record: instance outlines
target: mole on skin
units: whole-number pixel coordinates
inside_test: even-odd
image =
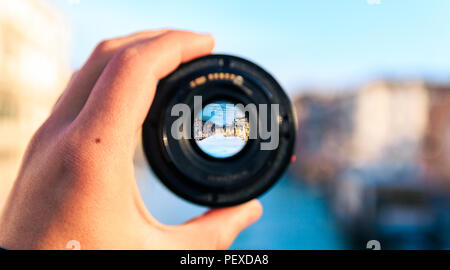
[[[96,144],[98,144],[102,141],[101,140],[100,138],[96,138],[95,141]]]

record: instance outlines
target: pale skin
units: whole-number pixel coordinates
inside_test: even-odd
[[[158,80],[175,70],[181,63],[211,53],[215,42],[211,35],[184,31],[157,30],[143,32],[101,42],[80,70],[76,72],[48,118],[36,132],[30,142],[13,188],[0,218],[0,246],[7,249],[66,249],[67,241],[78,240],[82,249],[227,249],[240,232],[258,219],[262,213],[262,207],[256,199],[238,206],[212,210],[181,225],[165,225],[153,218],[144,204],[137,187],[134,172],[133,157],[140,135],[140,129],[152,103]]]

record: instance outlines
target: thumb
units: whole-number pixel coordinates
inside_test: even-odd
[[[240,205],[232,207],[211,210],[200,216],[188,221],[185,225],[190,227],[194,232],[192,235],[195,239],[208,247],[215,249],[227,249],[242,230],[243,230],[258,220],[262,214],[262,207],[259,201],[255,199]],[[201,238],[204,241],[200,241]]]

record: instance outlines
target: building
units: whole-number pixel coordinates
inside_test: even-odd
[[[234,129],[234,134],[233,136],[239,137],[246,142],[248,141],[250,132],[249,127],[249,123],[246,117],[241,117],[243,118],[235,118],[234,123]]]
[[[231,137],[235,136],[235,130],[233,125],[226,125],[220,128],[220,129],[222,133],[223,136],[226,137]]]
[[[299,128],[296,153],[297,160],[291,170],[302,179],[316,183],[334,181],[344,169],[362,167],[382,162],[401,164],[414,164],[418,163],[429,119],[429,90],[427,85],[421,81],[401,82],[376,81],[363,86],[359,91],[347,92],[340,94],[315,94],[303,95],[295,101],[299,122]]]
[[[421,143],[426,131],[428,118],[429,99],[429,95],[427,87],[423,81],[399,82],[376,81],[364,86],[356,95],[354,123],[354,132],[352,135],[352,152],[351,150],[352,161],[355,166],[361,166],[382,159],[405,163],[417,162],[417,158],[421,149]]]
[[[445,185],[450,188],[450,121],[450,86],[446,85],[432,85],[428,87],[429,89],[430,103],[428,114],[427,132],[426,132],[423,145],[421,160],[430,178],[440,182],[445,180]]]
[[[307,94],[300,97],[294,101],[294,103],[299,122],[298,127],[296,146],[296,161],[291,167],[291,171],[301,179],[316,184],[332,181],[338,173],[350,163],[351,139],[354,127],[354,107],[355,97],[353,92],[342,94]]]
[[[35,0],[0,1],[0,68],[1,72],[0,81],[0,170],[2,176],[0,182],[0,209],[7,195],[20,165],[21,157],[31,136],[48,115],[50,110],[63,89],[69,77],[69,55],[68,51],[69,37],[69,32],[63,20],[57,11],[53,9],[44,2]]]
[[[194,122],[194,138],[195,140],[199,140],[203,139],[203,135],[202,128],[203,124],[201,119],[195,119]]]

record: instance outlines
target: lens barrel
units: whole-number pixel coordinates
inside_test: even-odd
[[[159,82],[152,106],[144,123],[142,132],[143,148],[148,162],[157,176],[172,191],[181,197],[195,203],[208,206],[217,207],[236,205],[254,198],[265,192],[278,180],[289,164],[293,152],[296,135],[296,123],[293,108],[288,97],[273,77],[260,67],[244,59],[228,55],[209,55],[187,62]],[[278,130],[277,148],[265,150],[261,146],[274,138],[249,138],[242,149],[234,155],[224,158],[215,158],[200,149],[196,141],[195,126],[196,112],[200,111],[207,105],[218,101],[246,105],[255,104],[258,115],[262,112],[259,105],[266,104],[268,117],[258,118],[256,125],[266,124],[270,129],[273,120]],[[173,127],[179,120],[180,114],[174,114],[173,108],[178,104],[183,104],[184,108],[189,108],[191,128],[183,126],[181,133],[185,135],[182,139],[173,137]],[[279,112],[275,122],[270,116],[276,111],[272,111],[272,104],[278,104]],[[196,100],[201,96],[202,108],[197,108]]]

